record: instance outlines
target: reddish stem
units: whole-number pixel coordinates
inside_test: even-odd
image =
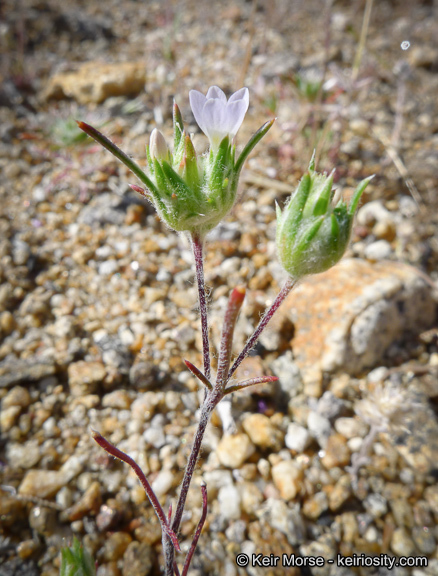
[[[191,371],[193,375],[199,379],[204,386],[210,390],[212,390],[212,386],[208,379],[204,376],[200,370],[189,361],[188,360],[184,360],[184,362],[189,370]]]
[[[188,553],[185,560],[182,572],[182,576],[187,576],[191,561],[197,545],[202,529],[206,519],[207,513],[207,492],[206,483],[201,484],[202,498],[202,513],[201,518],[199,522],[192,542]]]
[[[233,289],[229,298],[228,306],[225,314],[222,332],[220,348],[216,381],[216,386],[223,389],[226,383],[227,376],[230,365],[233,339],[234,332],[236,321],[244,300],[245,294],[245,288],[240,286]]]
[[[163,510],[152,488],[143,472],[136,462],[129,456],[117,448],[96,431],[92,429],[92,434],[93,438],[107,453],[129,465],[134,471],[141,483],[160,522],[163,531],[171,540],[176,550],[180,551],[180,548],[176,534],[170,527]]]
[[[243,389],[254,385],[266,383],[271,383],[277,381],[279,378],[275,376],[260,376],[262,377],[257,377],[247,380],[241,382],[236,385],[225,388],[224,393],[226,395]]]
[[[227,381],[229,381],[233,374],[245,358],[256,343],[262,332],[273,316],[290,292],[295,284],[295,280],[288,278],[276,298],[271,306],[265,313],[253,334],[247,342],[244,348],[234,362],[228,373]]]
[[[204,279],[203,258],[203,241],[197,234],[192,234],[192,244],[195,263],[198,292],[200,311],[203,348],[203,359],[204,373],[207,379],[210,380],[210,357],[209,342],[208,325],[207,308]]]

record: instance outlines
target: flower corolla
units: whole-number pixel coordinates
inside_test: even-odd
[[[242,123],[249,106],[249,93],[248,88],[243,88],[234,93],[228,100],[222,90],[218,86],[213,86],[208,89],[206,96],[197,90],[190,91],[189,96],[191,108],[196,121],[200,128],[208,138],[212,149],[216,151],[223,139],[227,136],[232,141],[240,127]]]

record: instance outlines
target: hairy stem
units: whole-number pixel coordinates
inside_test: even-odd
[[[209,338],[208,329],[207,306],[206,299],[204,278],[203,259],[203,241],[197,234],[192,234],[191,238],[193,251],[195,262],[196,273],[200,311],[203,348],[203,361],[204,373],[208,381],[211,373],[210,361]]]
[[[244,348],[234,362],[228,373],[227,382],[229,380],[256,343],[262,332],[273,316],[295,285],[295,280],[288,278],[276,298],[271,306],[265,313],[253,334],[247,342]]]
[[[177,533],[179,529],[190,485],[197,462],[202,444],[204,435],[212,412],[223,396],[214,390],[208,392],[205,398],[202,406],[200,419],[189,458],[187,464],[174,517],[172,524],[172,532]],[[166,576],[172,576],[174,552],[174,549],[168,537],[165,551],[166,561]]]
[[[163,533],[168,537],[174,547],[179,551],[180,549],[176,534],[171,530],[170,526],[159,501],[142,470],[132,458],[117,448],[96,431],[92,429],[92,435],[97,444],[103,448],[107,453],[129,465],[133,470],[139,479],[160,522]]]
[[[191,561],[194,553],[204,524],[207,516],[207,489],[205,483],[201,484],[202,498],[202,513],[201,518],[199,522],[191,545],[185,561],[183,567],[182,576],[187,576]]]
[[[242,287],[236,287],[232,292],[229,299],[227,310],[226,310],[222,332],[219,356],[216,381],[216,386],[224,388],[230,365],[234,331],[237,318],[245,296],[245,289]]]

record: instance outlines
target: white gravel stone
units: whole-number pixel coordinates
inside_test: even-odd
[[[221,516],[228,520],[232,520],[239,519],[241,514],[240,504],[241,502],[239,492],[237,488],[232,485],[224,486],[219,490],[218,499],[220,511]]]
[[[327,418],[314,411],[310,411],[308,416],[308,420],[307,422],[309,431],[313,437],[317,440],[321,447],[321,448],[325,448],[328,438],[330,435],[332,430],[330,422]]]
[[[288,427],[287,432],[285,439],[285,443],[288,449],[298,452],[303,452],[307,448],[311,441],[311,436],[306,428],[295,423],[291,423]]]
[[[364,253],[365,258],[371,261],[377,261],[384,260],[389,258],[392,252],[392,248],[390,244],[387,240],[382,239],[374,242],[366,246]]]
[[[335,430],[347,439],[351,439],[355,437],[359,437],[363,438],[368,432],[368,428],[365,423],[360,420],[356,418],[348,417],[340,417],[335,420],[334,425]]]
[[[161,496],[167,494],[170,489],[171,489],[175,475],[171,470],[165,469],[160,471],[155,479],[152,483],[152,488],[157,496]]]

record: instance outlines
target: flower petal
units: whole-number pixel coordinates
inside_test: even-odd
[[[230,139],[234,138],[242,123],[248,108],[249,101],[241,100],[236,101],[228,103],[226,109],[226,121],[223,128],[227,130],[225,131],[230,134]]]
[[[228,133],[227,106],[222,100],[214,99],[209,99],[205,104],[203,110],[203,120],[206,130],[203,130],[208,137],[213,147],[216,147],[220,142]]]
[[[213,86],[209,88],[206,96],[207,100],[210,99],[218,99],[224,102],[224,103],[228,102],[225,94],[220,88],[216,86]]]
[[[206,128],[205,124],[203,120],[203,110],[204,106],[208,99],[200,92],[196,90],[191,90],[189,93],[189,98],[192,111],[196,121],[198,125],[205,134],[206,132]]]
[[[230,103],[234,101],[241,100],[243,100],[247,102],[247,108],[249,105],[249,92],[248,88],[244,87],[245,88],[242,88],[236,92],[229,98],[228,102]]]

